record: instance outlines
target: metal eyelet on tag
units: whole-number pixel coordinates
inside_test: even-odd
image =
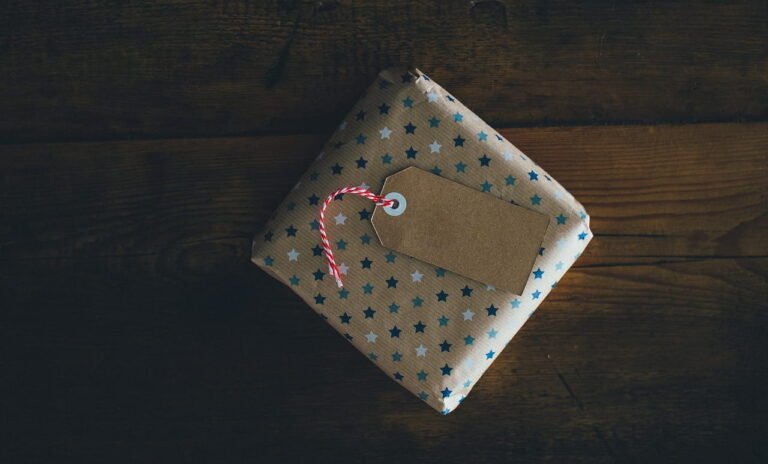
[[[397,192],[391,192],[384,196],[387,199],[397,201],[396,205],[383,207],[384,212],[390,216],[399,216],[405,212],[407,206],[407,202],[405,197],[401,194]]]

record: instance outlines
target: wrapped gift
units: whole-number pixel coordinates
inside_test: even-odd
[[[592,236],[585,209],[543,169],[422,72],[384,70],[346,118],[253,243],[252,261],[291,289],[389,377],[444,414],[454,410],[582,252]]]

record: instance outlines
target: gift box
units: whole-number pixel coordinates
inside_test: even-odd
[[[383,71],[335,131],[328,143],[253,242],[252,262],[289,287],[351,343],[391,378],[443,414],[453,411],[578,257],[592,238],[588,216],[580,203],[545,171],[424,73],[392,69]],[[448,195],[453,188],[481,213],[500,206],[498,216],[513,219],[503,229],[496,223],[459,222],[468,245],[477,242],[473,229],[490,244],[471,256],[460,246],[411,251],[402,241],[385,247],[371,220],[374,215],[387,219],[371,199],[347,194],[333,197],[322,224],[319,213],[327,197],[340,187],[355,186],[378,194],[388,178],[407,172],[417,175],[415,185],[430,185],[420,172],[441,178],[434,188],[421,188],[421,195]],[[427,225],[427,232],[441,238],[447,228],[440,221],[455,225],[455,212],[449,202]],[[541,233],[517,232],[523,243],[502,241],[516,232],[517,224],[529,224],[527,212],[538,213]],[[344,287],[338,286],[324,249],[321,228],[325,231]],[[514,251],[536,247],[530,258],[515,256]],[[511,207],[509,217],[497,200]],[[498,254],[488,255],[487,247],[497,247]],[[451,265],[435,265],[432,257],[439,252],[435,260]],[[506,288],[489,283],[498,279]],[[407,227],[401,235],[410,236]]]

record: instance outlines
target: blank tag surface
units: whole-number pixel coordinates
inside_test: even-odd
[[[404,198],[395,209],[377,206],[372,217],[372,224],[383,246],[472,279],[519,295],[523,292],[549,223],[548,216],[512,204],[488,194],[470,188],[415,167],[410,167],[388,177],[385,181],[381,194],[390,198]]]

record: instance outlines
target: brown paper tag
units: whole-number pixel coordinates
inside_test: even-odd
[[[386,178],[381,194],[389,198],[402,199],[396,208],[376,207],[372,219],[372,224],[383,246],[480,282],[518,294],[522,294],[547,229],[549,217],[534,211],[529,210],[414,167],[410,167]]]

